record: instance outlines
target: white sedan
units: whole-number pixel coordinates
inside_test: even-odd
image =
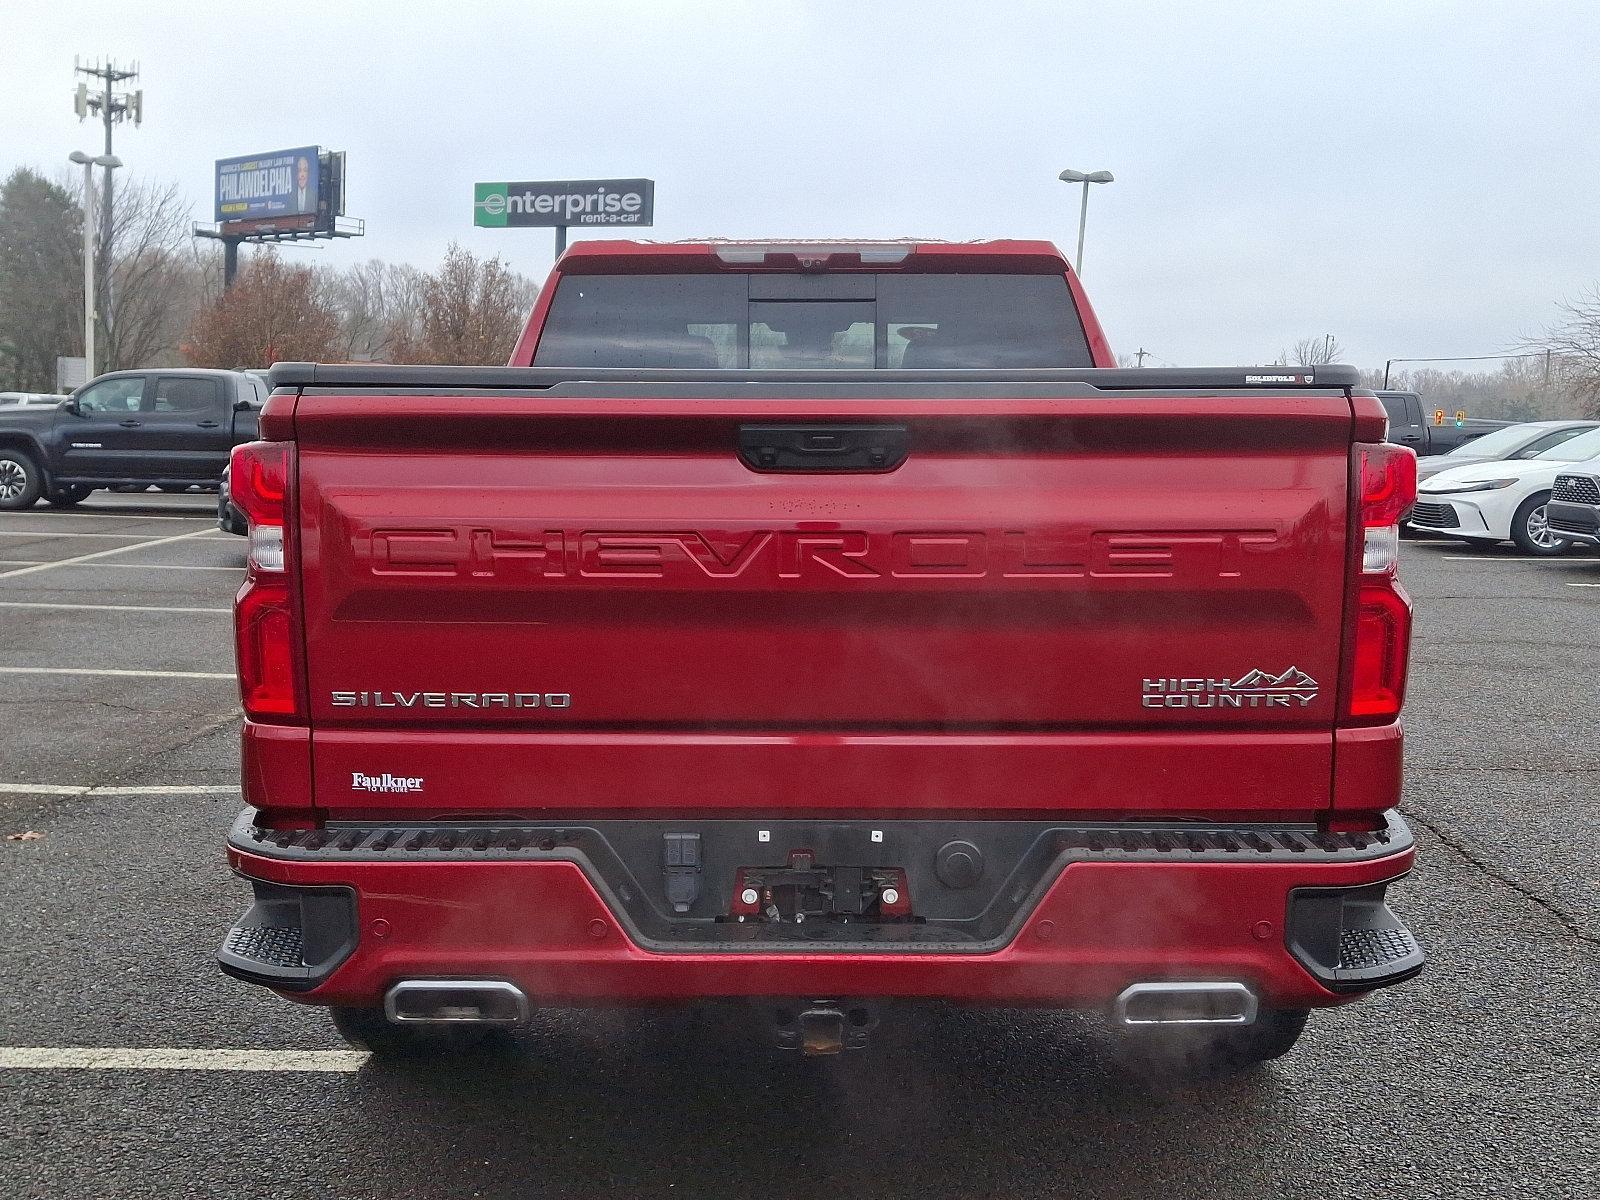
[[[1573,545],[1549,529],[1545,508],[1555,476],[1574,463],[1600,459],[1600,430],[1593,430],[1551,448],[1531,459],[1485,462],[1445,470],[1422,482],[1408,523],[1415,529],[1457,537],[1472,545],[1486,546],[1511,539],[1526,554],[1542,556],[1562,555]]]

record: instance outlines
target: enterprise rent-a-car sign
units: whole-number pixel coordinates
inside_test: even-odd
[[[534,226],[651,226],[653,214],[653,181],[646,179],[480,183],[475,185],[474,224],[481,227]]]
[[[216,161],[215,220],[225,222],[316,213],[318,208],[319,176],[319,149],[313,146]]]

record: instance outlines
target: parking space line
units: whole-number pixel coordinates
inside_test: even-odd
[[[339,1050],[322,1051],[221,1049],[49,1047],[0,1047],[0,1069],[17,1070],[197,1070],[206,1071],[354,1073],[371,1058],[367,1051]]]
[[[236,678],[234,673],[219,673],[148,670],[0,666],[0,673],[11,674],[61,675],[66,676],[109,676],[143,678],[170,678],[232,680]]]
[[[1566,586],[1594,588],[1600,587],[1600,582],[1568,582]]]
[[[163,570],[224,571],[243,571],[245,567],[175,564],[113,563],[98,562],[87,564],[88,569]],[[51,562],[47,560],[8,560],[0,559],[0,565],[48,565],[53,566],[78,565],[74,562]]]
[[[66,538],[136,541],[144,538],[144,534],[121,534],[71,531],[23,530],[0,530],[0,537],[17,537],[51,539]]]
[[[1595,560],[1591,558],[1570,558],[1534,556],[1494,555],[1443,555],[1438,557],[1444,561],[1487,563],[1538,562],[1556,565],[1594,565]]]
[[[229,614],[232,610],[228,608],[214,608],[167,606],[35,602],[0,602],[0,608],[59,610],[76,610],[142,612],[154,613],[158,612],[192,614]]]
[[[71,564],[80,563],[151,547],[204,536],[208,530],[202,529],[166,537],[141,541],[132,544],[47,563],[41,563],[0,572],[0,579],[16,577],[44,571]]]
[[[0,782],[0,795],[29,795],[83,797],[113,796],[220,795],[238,795],[241,789],[236,785],[149,785],[129,786],[34,784]]]
[[[123,520],[141,521],[172,520],[195,521],[215,521],[215,516],[203,514],[187,515],[144,515],[88,510],[79,508],[70,513],[54,514],[12,511],[4,515],[8,519],[23,517],[35,517],[50,520],[60,520],[70,518]]]

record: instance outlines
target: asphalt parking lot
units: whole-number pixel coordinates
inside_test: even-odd
[[[222,839],[239,806],[229,601],[241,578],[243,542],[214,530],[211,496],[96,496],[79,511],[0,514],[0,836],[0,862],[0,1197],[229,1195],[390,1197],[716,1195],[754,1200],[789,1196],[1414,1197],[1595,1195],[1600,1160],[1600,598],[1600,554],[1541,562],[1439,542],[1406,542],[1402,575],[1419,608],[1409,702],[1407,813],[1421,837],[1420,865],[1394,899],[1433,957],[1420,980],[1317,1017],[1296,1052],[1256,1074],[1198,1085],[1145,1077],[1117,1065],[1089,1019],[1051,1014],[924,1009],[899,1016],[867,1054],[813,1062],[754,1051],[719,1019],[684,1013],[559,1013],[541,1017],[509,1053],[428,1067],[379,1065],[345,1049],[324,1017],[221,977],[210,956],[246,896],[224,866]],[[336,1052],[220,1056],[211,1050]],[[120,1048],[129,1054],[86,1057],[73,1048]]]

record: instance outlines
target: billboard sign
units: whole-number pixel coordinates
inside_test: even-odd
[[[644,179],[479,183],[475,185],[474,224],[479,227],[615,226],[642,227],[653,225],[653,180]]]
[[[304,215],[316,216],[318,210],[321,168],[319,147],[311,146],[250,156],[218,160],[215,165],[215,219],[219,222],[269,220]]]

